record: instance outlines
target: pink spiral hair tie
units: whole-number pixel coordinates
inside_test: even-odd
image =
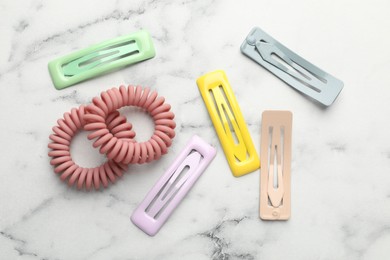
[[[175,135],[174,129],[176,125],[173,120],[174,115],[170,110],[170,105],[164,103],[164,97],[157,97],[157,92],[152,92],[147,88],[129,86],[128,88],[122,86],[118,89],[114,88],[102,93],[100,98],[93,98],[93,104],[72,109],[70,113],[65,113],[63,118],[57,121],[58,125],[52,128],[54,133],[50,135],[51,142],[48,146],[51,150],[48,155],[52,157],[50,164],[54,166],[54,171],[61,174],[61,180],[68,181],[69,187],[77,183],[77,188],[90,190],[92,186],[99,190],[101,182],[103,187],[107,187],[109,182],[115,182],[116,178],[122,176],[123,172],[127,170],[127,163],[143,163],[158,159],[167,152],[167,148],[171,145],[172,139]],[[93,145],[95,148],[100,147],[100,153],[106,154],[108,159],[103,165],[93,168],[84,168],[77,165],[71,158],[70,149],[71,140],[78,131],[83,129],[93,131],[87,138],[96,139]],[[146,142],[138,143],[133,140],[135,133],[132,129],[132,125],[116,110],[124,106],[137,106],[147,110],[154,119],[155,129],[153,136]]]
[[[157,91],[150,92],[150,88],[135,87],[131,85],[127,88],[123,86],[119,88],[113,88],[107,91],[101,93],[100,98],[96,97],[93,100],[93,104],[86,106],[86,114],[84,118],[86,122],[85,130],[93,131],[88,137],[90,140],[95,138],[94,147],[100,147],[100,153],[105,154],[110,159],[116,162],[126,164],[133,163],[143,164],[143,163],[158,159],[167,152],[168,147],[172,145],[172,140],[175,135],[174,129],[176,125],[173,120],[174,114],[170,111],[171,105],[164,103],[165,99],[158,96]],[[113,127],[105,122],[110,114],[123,106],[137,106],[147,111],[153,118],[155,125],[155,131],[151,138],[145,142],[138,143],[133,140],[116,135],[118,131],[122,130],[121,126]]]
[[[71,158],[70,149],[71,140],[78,131],[83,129],[85,124],[84,118],[85,112],[85,106],[81,106],[78,108],[73,108],[70,113],[65,113],[63,118],[57,121],[58,125],[53,128],[53,134],[49,137],[52,141],[48,146],[51,150],[48,155],[52,158],[50,162],[55,167],[54,171],[57,173],[61,173],[61,180],[65,181],[68,179],[69,187],[77,183],[77,188],[80,189],[84,186],[88,191],[91,187],[93,183],[96,190],[99,189],[101,182],[105,188],[108,186],[108,180],[114,182],[117,177],[121,176],[123,171],[127,169],[127,165],[109,160],[99,167],[93,168],[83,168],[76,164]],[[109,124],[111,129],[120,127],[122,130],[119,134],[124,137],[131,138],[135,135],[130,124],[126,122],[126,118],[122,116],[117,111],[110,114],[105,123]]]

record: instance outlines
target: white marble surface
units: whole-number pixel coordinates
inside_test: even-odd
[[[96,1],[7,1],[0,2],[0,137],[2,149],[0,159],[0,259],[337,259],[390,259],[390,104],[390,36],[389,1],[220,1]],[[69,188],[54,174],[47,155],[48,137],[56,120],[73,107],[86,103],[101,91],[124,83],[146,85],[159,91],[172,106],[176,114],[177,134],[169,154],[159,161],[148,165],[132,166],[121,180],[107,189],[88,193]],[[225,70],[238,99],[254,142],[259,150],[261,112],[268,109],[287,109],[293,111],[292,218],[286,222],[263,222],[258,217],[259,171],[236,179],[231,174],[195,82],[197,77],[216,68]],[[215,146],[218,151],[216,158],[163,228],[155,237],[148,237],[129,221],[130,214],[193,134],[198,134]],[[251,28],[256,24],[290,48],[320,67],[344,81],[344,90],[331,108],[323,109],[302,96],[240,53],[239,46]],[[157,54],[153,59],[61,91],[53,87],[47,69],[47,61],[100,41],[136,31],[142,27],[152,34]],[[103,160],[85,139],[86,134],[82,133],[74,141],[72,150],[76,161],[86,166],[93,166]],[[131,114],[140,140],[145,140],[152,131],[152,123],[139,114]]]

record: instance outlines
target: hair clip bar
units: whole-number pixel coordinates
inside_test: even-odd
[[[260,162],[249,133],[246,124],[228,80],[224,71],[220,70],[203,75],[197,79],[197,84],[217,133],[230,167],[234,176],[238,177],[253,171],[260,167]]]
[[[292,113],[288,111],[264,111],[262,115],[261,146],[261,162],[262,166],[261,171],[260,196],[260,218],[267,220],[285,220],[289,219],[291,212],[291,197],[290,193],[291,171],[291,152],[292,118]]]
[[[96,44],[89,47],[72,53],[60,58],[51,61],[48,66],[51,77],[54,84],[57,89],[62,89],[70,86],[85,80],[116,69],[141,61],[155,57],[155,51],[150,34],[146,30],[142,30],[135,33],[123,36]]]
[[[304,59],[283,45],[259,28],[253,28],[241,46],[241,52],[261,65],[292,87],[301,92],[327,106],[331,105],[340,93],[343,87],[343,82],[332,76]]]
[[[215,148],[206,143],[203,139],[195,135],[191,139],[187,145],[170,167],[149,192],[142,202],[133,213],[131,217],[132,222],[148,235],[153,236],[157,233],[165,222],[182,200],[215,156],[216,152]]]

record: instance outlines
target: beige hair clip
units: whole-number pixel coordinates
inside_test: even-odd
[[[291,170],[291,147],[292,125],[292,113],[289,111],[264,111],[262,115],[261,146],[261,160],[260,207],[260,218],[264,220],[288,220],[291,214],[291,196],[290,192]]]

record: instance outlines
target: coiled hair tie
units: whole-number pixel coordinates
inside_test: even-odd
[[[167,153],[167,148],[172,145],[172,140],[175,135],[174,129],[176,125],[173,120],[174,114],[170,111],[171,105],[164,103],[165,99],[162,97],[157,97],[157,91],[150,92],[149,88],[129,86],[127,89],[122,85],[119,89],[113,88],[105,92],[101,92],[101,98],[93,98],[93,104],[87,106],[85,118],[86,123],[85,130],[93,131],[88,137],[90,140],[95,138],[94,147],[100,147],[100,152],[116,162],[125,164],[134,163],[142,164],[154,160],[159,159],[163,154]],[[114,134],[117,129],[121,131],[121,127],[115,127],[110,132],[110,126],[105,123],[109,114],[124,106],[136,106],[145,110],[152,116],[155,126],[155,131],[151,138],[146,142],[138,143],[128,139],[115,136]]]
[[[118,88],[114,88],[102,93],[100,97],[95,97],[90,105],[72,109],[70,113],[65,113],[63,118],[57,121],[58,125],[53,128],[53,134],[49,137],[52,141],[48,146],[51,150],[48,155],[52,158],[50,162],[55,167],[54,171],[61,174],[61,180],[68,181],[69,187],[77,183],[78,190],[85,187],[88,191],[93,186],[99,190],[101,182],[104,188],[108,186],[108,180],[113,182],[125,172],[129,163],[143,163],[158,159],[166,153],[175,135],[174,129],[176,125],[174,121],[174,114],[170,111],[171,105],[164,103],[164,97],[158,97],[157,92],[152,92],[147,88],[129,86],[128,88],[122,86]],[[92,131],[88,136],[89,140],[96,139],[93,145],[95,148],[100,147],[99,151],[107,156],[108,160],[103,165],[93,168],[84,168],[77,165],[72,159],[70,153],[70,145],[73,137],[81,129]],[[151,138],[147,142],[137,143],[134,139],[135,133],[132,129],[132,125],[116,110],[125,106],[137,106],[147,111],[154,118],[155,130]]]

